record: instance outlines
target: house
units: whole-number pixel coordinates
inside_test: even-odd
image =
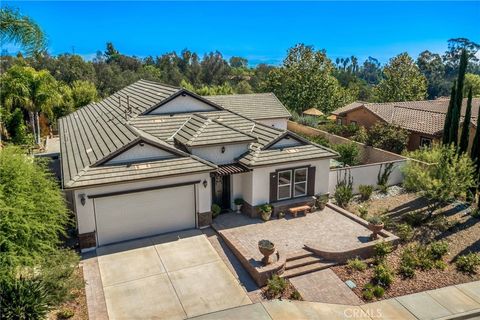
[[[377,103],[354,102],[336,110],[332,114],[336,116],[337,123],[346,125],[351,124],[363,126],[368,129],[376,123],[387,123],[401,127],[409,131],[409,140],[407,146],[408,151],[418,149],[420,146],[429,145],[434,141],[441,141],[445,119],[448,108],[449,99],[440,99],[436,100],[417,101]],[[473,99],[471,124],[470,133],[470,147],[473,140],[478,116],[478,107],[480,103],[480,98]],[[464,99],[462,107],[462,122],[466,109],[466,99]]]
[[[329,149],[312,143],[291,132],[275,128],[270,121],[286,114],[283,106],[273,94],[247,95],[232,95],[231,100],[227,97],[202,97],[183,89],[144,80],[140,80],[97,103],[90,104],[59,120],[60,152],[63,187],[75,213],[80,243],[83,250],[116,242],[184,229],[199,228],[210,224],[212,219],[211,209],[213,202],[226,211],[233,207],[235,197],[244,199],[243,213],[255,217],[259,206],[269,202],[279,209],[313,202],[312,196],[328,192],[329,161],[338,155]],[[266,124],[252,120],[247,115],[263,120],[267,118]],[[261,101],[268,101],[267,107],[260,105]]]

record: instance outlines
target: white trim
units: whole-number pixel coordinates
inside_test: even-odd
[[[308,169],[310,168],[298,168],[293,170],[293,197],[300,197],[305,196],[307,195],[308,181]],[[297,182],[295,180],[296,172],[300,170],[305,170],[305,181]],[[298,184],[305,184],[305,191],[303,194],[295,195],[295,186]]]
[[[277,174],[277,200],[281,200],[290,199],[292,195],[292,181],[293,179],[292,174],[292,170],[282,170],[284,171],[279,171]],[[280,184],[280,174],[287,172],[290,174],[290,181],[287,185],[286,183],[282,184]],[[289,187],[289,193],[288,197],[286,197],[280,198],[280,195],[279,188],[287,186],[288,185]]]

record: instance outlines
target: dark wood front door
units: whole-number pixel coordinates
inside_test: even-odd
[[[212,177],[212,200],[214,204],[218,204],[222,208],[222,212],[230,209],[230,176],[226,175],[227,176],[216,176]]]

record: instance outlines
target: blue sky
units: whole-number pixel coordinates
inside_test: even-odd
[[[406,51],[415,57],[425,49],[441,53],[445,51],[448,38],[465,37],[480,43],[480,2],[261,2],[96,2],[37,2],[2,1],[2,5],[14,6],[37,21],[49,37],[49,53],[56,54],[75,51],[87,58],[92,58],[97,50],[104,50],[106,41],[111,41],[122,53],[139,56],[156,55],[175,50],[180,51],[185,48],[201,53],[218,50],[227,57],[238,55],[247,57],[252,65],[262,62],[278,64],[282,61],[288,48],[299,42],[326,49],[331,58],[356,55],[361,61],[369,56],[377,57],[383,63],[396,54]],[[11,51],[13,46],[6,46]]]

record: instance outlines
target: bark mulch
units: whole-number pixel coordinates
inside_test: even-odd
[[[87,303],[86,299],[85,288],[83,287],[79,290],[73,291],[74,299],[63,304],[57,308],[51,311],[48,316],[48,320],[54,320],[58,319],[59,320],[64,319],[58,314],[62,310],[70,310],[74,312],[74,316],[67,319],[72,320],[89,320],[88,314]],[[76,271],[77,275],[81,278],[83,282],[83,269],[79,266]]]
[[[449,205],[436,212],[436,218],[429,222],[415,229],[415,236],[410,243],[426,243],[437,240],[447,241],[449,245],[449,252],[443,259],[447,265],[446,270],[433,269],[424,271],[416,270],[414,278],[408,279],[396,274],[395,279],[390,288],[386,290],[383,299],[434,289],[456,284],[480,280],[480,274],[470,275],[457,271],[454,262],[457,256],[472,252],[480,252],[480,219],[470,216],[469,211],[464,205],[458,203]],[[386,214],[399,221],[402,215],[414,210],[422,210],[429,203],[424,199],[413,193],[403,193],[395,196],[369,201],[369,214]],[[358,287],[352,290],[362,299],[362,289],[373,277],[373,260],[367,260],[369,267],[364,271],[352,271],[344,265],[331,268],[343,281],[350,280],[354,281]],[[407,244],[403,244],[386,257],[386,262],[389,267],[396,272],[400,264],[401,254]],[[359,203],[353,203],[348,209],[356,213]]]

